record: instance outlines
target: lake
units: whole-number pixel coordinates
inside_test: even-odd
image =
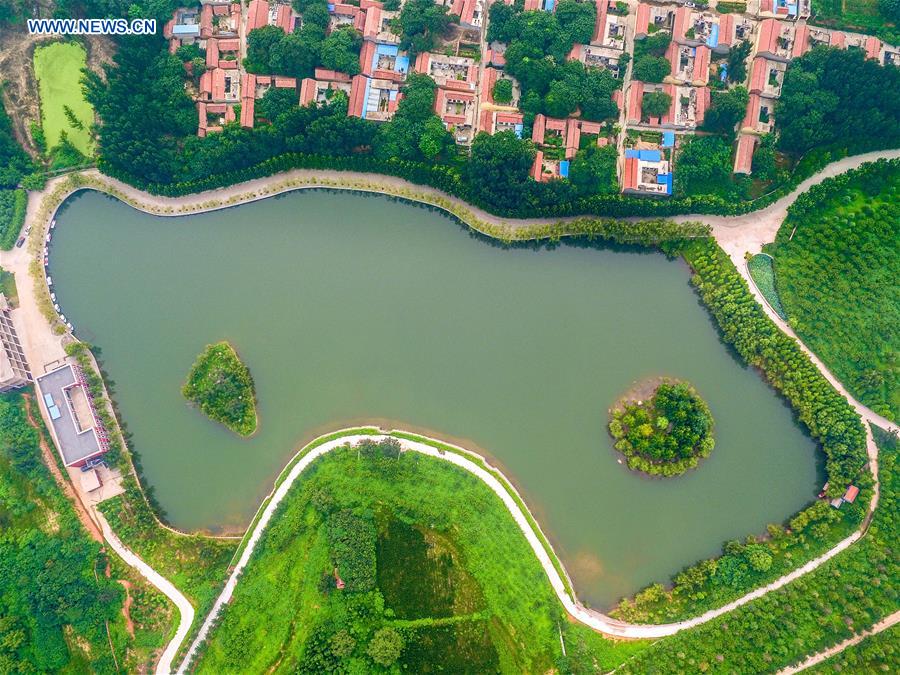
[[[721,342],[713,322],[690,287],[688,266],[659,254],[564,245],[551,249],[499,247],[474,236],[443,214],[380,196],[308,190],[214,213],[174,218],[151,217],[96,192],[81,193],[68,201],[56,219],[50,265],[58,301],[80,337],[97,345],[147,480],[171,523],[183,529],[234,530],[245,527],[287,460],[304,443],[329,430],[368,421],[429,433],[485,453],[517,485],[560,554],[582,599],[599,609],[720,549],[722,541],[764,531],[766,523],[782,521],[814,498],[824,478],[820,457],[784,402]],[[707,401],[715,418],[716,449],[698,468],[678,478],[648,479],[620,465],[606,429],[607,410],[636,380],[662,374],[690,381]],[[230,340],[253,373],[259,401],[260,430],[250,440],[241,439],[188,406],[179,391],[195,358],[206,344]]]

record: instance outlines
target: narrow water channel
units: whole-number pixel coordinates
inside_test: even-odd
[[[171,522],[181,528],[232,529],[246,525],[281,468],[298,446],[319,433],[365,420],[383,420],[465,443],[491,456],[516,483],[556,545],[583,599],[600,608],[717,550],[724,540],[763,531],[768,522],[779,522],[813,498],[821,479],[815,448],[771,389],[727,350],[689,284],[687,266],[654,253],[622,252],[564,245],[554,250],[506,249],[481,241],[441,214],[381,197],[347,193],[301,192],[215,213],[170,219],[148,216],[95,192],[74,196],[58,216],[51,252],[51,272],[59,302],[81,337],[97,345],[148,480]],[[607,407],[637,379],[662,374],[687,379],[704,395],[716,419],[716,450],[698,469],[678,478],[652,480],[630,473],[618,460],[605,429]],[[179,390],[192,362],[206,343],[231,340],[251,370],[257,386],[261,427],[253,438],[243,441],[188,407]]]

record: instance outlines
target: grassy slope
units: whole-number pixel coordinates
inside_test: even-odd
[[[172,608],[164,597],[116,558],[108,559],[82,527],[72,507],[42,461],[36,432],[27,422],[19,394],[0,396],[0,672],[15,672],[17,667],[76,672],[115,672],[117,665],[133,672],[145,666],[166,639],[173,616]],[[128,635],[122,611],[124,596],[119,580],[129,581],[135,636]],[[107,580],[103,572],[109,562],[112,574]]]
[[[202,412],[212,419],[222,423],[231,430],[243,436],[251,436],[257,428],[257,414],[255,406],[255,392],[252,378],[248,369],[241,361],[234,348],[226,342],[220,342],[213,345],[208,345],[194,363],[182,391],[183,395],[190,401],[198,405]]]
[[[242,578],[219,629],[214,633],[199,668],[200,672],[222,672],[247,657],[246,671],[264,670],[278,662],[281,669],[292,669],[308,635],[328,614],[328,600],[318,587],[323,571],[328,569],[328,551],[323,531],[309,505],[311,499],[322,499],[325,494],[339,506],[393,512],[406,522],[432,528],[450,539],[464,561],[466,570],[477,582],[483,594],[483,610],[491,621],[491,632],[504,672],[546,672],[560,660],[559,629],[563,631],[573,661],[598,661],[605,668],[612,667],[643,647],[645,643],[614,643],[596,637],[585,628],[568,624],[538,562],[500,500],[476,478],[448,464],[409,453],[396,460],[357,458],[356,451],[334,452],[317,461],[293,487]]]
[[[879,187],[870,177],[862,177],[811,209],[789,215],[782,226],[771,251],[775,259],[777,292],[795,330],[855,396],[872,409],[894,420],[900,420],[900,302],[900,229],[900,164],[894,163],[893,168],[885,171],[883,184]]]
[[[61,132],[65,131],[73,145],[87,157],[94,153],[88,129],[93,122],[94,115],[92,107],[84,98],[80,85],[81,73],[86,64],[86,55],[83,47],[75,43],[56,43],[36,49],[34,56],[35,73],[38,80],[41,104],[42,124],[46,136],[48,149],[59,143]],[[77,129],[72,127],[64,112],[64,106],[69,106],[85,129]]]
[[[867,536],[811,573],[779,590],[704,625],[661,641],[626,664],[622,671],[628,673],[709,672],[735,673],[772,672],[846,639],[900,608],[900,556],[895,543],[900,526],[900,466],[897,440],[882,432],[875,434],[880,450],[881,501]]]

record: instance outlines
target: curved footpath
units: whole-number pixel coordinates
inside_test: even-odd
[[[95,189],[122,200],[137,209],[159,216],[187,215],[231,207],[299,189],[324,188],[366,191],[409,199],[440,208],[478,229],[478,223],[510,232],[531,227],[570,221],[575,218],[549,219],[503,219],[439,191],[389,176],[333,171],[296,170],[223,188],[176,198],[153,196],[91,169],[74,175],[84,180],[84,185],[66,189],[70,175],[49,181],[43,193],[30,193],[25,228],[38,228],[32,237],[42,242],[47,226],[66,196],[81,189]],[[865,420],[891,430],[896,426],[856,401],[813,353],[799,340],[789,326],[770,310],[746,270],[743,258],[745,252],[757,253],[763,244],[773,241],[790,205],[806,190],[825,179],[858,167],[867,161],[900,158],[900,149],[846,157],[833,163],[800,184],[795,190],[764,209],[740,216],[683,215],[671,218],[677,222],[700,221],[710,224],[717,243],[728,253],[759,303],[779,328],[796,340],[823,374]],[[811,571],[861,538],[865,526],[824,554],[787,575],[732,602],[687,621],[658,625],[635,625],[619,621],[587,608],[568,596],[563,580],[524,514],[497,478],[463,456],[440,452],[427,444],[401,440],[404,449],[447,459],[482,478],[504,501],[537,555],[563,605],[578,620],[599,631],[618,637],[660,637],[710,621]],[[250,536],[249,542],[181,667],[188,663],[224,604],[231,598],[236,583],[276,506],[292,482],[313,459],[350,439],[345,438],[316,448],[292,468],[288,479],[279,485]],[[171,672],[172,662],[193,621],[194,609],[178,590],[122,544],[100,516],[105,538],[124,560],[139,571],[174,602],[181,613],[180,625],[157,667],[158,674]],[[25,330],[26,353],[37,356],[33,363],[46,364],[63,355],[60,342],[35,301],[21,303]],[[38,299],[47,284],[36,284],[29,273],[30,252],[22,248],[0,254],[0,265],[14,272],[20,288],[20,297]],[[878,502],[877,448],[867,427],[867,448],[871,469],[876,479],[869,517]],[[58,203],[45,205],[44,197],[58,199]]]
[[[98,510],[94,508],[94,516],[100,524],[104,538],[110,546],[124,562],[138,571],[154,586],[167,596],[178,608],[180,615],[179,624],[175,634],[166,647],[157,665],[156,672],[161,675],[166,675],[173,672],[172,665],[177,652],[186,638],[194,619],[194,608],[183,594],[167,579],[154,570],[123,544],[112,530],[105,518]]]

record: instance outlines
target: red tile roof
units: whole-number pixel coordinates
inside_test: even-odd
[[[240,121],[241,126],[251,128],[254,126],[255,114],[255,98],[249,97],[242,100],[241,114]]]
[[[752,158],[756,142],[756,136],[749,134],[742,134],[739,138],[736,151],[733,171],[736,173],[750,174],[752,169]]]
[[[650,10],[650,6],[644,3],[640,3],[637,10],[636,19],[635,34],[636,36],[647,35],[649,26]]]
[[[374,56],[377,48],[376,43],[367,40],[363,42],[359,58],[361,72],[366,75],[371,76]]]
[[[807,25],[803,24],[796,27],[794,42],[792,48],[792,58],[797,58],[806,53],[809,49],[809,29]]]
[[[596,8],[596,19],[592,41],[599,44],[602,40],[608,11],[608,0],[595,0]]]
[[[701,125],[705,117],[705,112],[709,109],[711,98],[711,93],[708,87],[698,87],[696,94],[695,122],[697,126]]]
[[[293,32],[293,19],[291,7],[290,5],[281,4],[277,6],[276,19],[276,25],[287,33]]]
[[[305,106],[312,102],[315,99],[318,89],[316,80],[312,78],[304,78],[301,82],[300,97],[299,102],[301,106]]]
[[[632,190],[637,188],[638,166],[638,159],[633,157],[629,157],[625,159],[623,175],[623,190]]]
[[[203,39],[207,39],[212,36],[212,18],[213,14],[211,5],[203,5],[201,9],[200,18],[200,37]]]
[[[217,67],[219,62],[219,49],[217,40],[212,38],[207,40],[206,57],[206,68],[212,68]]]
[[[734,35],[734,18],[732,14],[724,14],[719,16],[719,37],[718,44],[724,46],[729,46],[733,43]]]
[[[830,46],[837,48],[844,48],[846,39],[844,33],[839,31],[833,31],[831,34]]]
[[[758,53],[764,53],[776,54],[778,50],[778,40],[780,33],[781,23],[774,19],[766,19],[760,23],[760,32],[758,42]]]
[[[246,32],[248,33],[253,30],[268,24],[269,3],[265,0],[251,0],[248,11],[248,15],[246,27]]]
[[[286,77],[276,76],[274,79],[274,84],[276,88],[296,88],[297,84],[296,78],[290,77]]]
[[[546,117],[542,114],[537,114],[533,123],[532,140],[535,144],[543,144],[545,133],[545,123]]]
[[[540,182],[542,180],[543,172],[543,152],[539,150],[536,153],[534,164],[533,163],[532,175],[535,180]]]
[[[636,123],[641,121],[642,113],[643,83],[639,81],[632,81],[629,93],[627,121]]]
[[[750,93],[747,110],[743,124],[743,128],[755,129],[759,119],[761,100],[760,96],[755,93]]]
[[[867,59],[879,59],[881,49],[882,45],[881,41],[876,38],[871,36],[867,36],[864,45]]]
[[[672,39],[679,42],[684,40],[687,28],[691,10],[684,6],[679,6],[676,10],[674,19]]]
[[[235,52],[239,51],[240,47],[240,43],[239,39],[233,38],[228,39],[222,39],[218,40],[218,47],[220,52]]]
[[[352,81],[350,99],[348,109],[348,115],[358,117],[362,117],[365,103],[364,99],[368,79],[362,75],[355,75]]]
[[[351,78],[348,74],[332,70],[321,68],[316,68],[314,72],[315,79],[319,80],[349,83],[351,82]]]
[[[701,45],[696,48],[693,73],[694,78],[692,82],[706,85],[709,80],[709,70],[711,55],[711,49],[705,45]]]
[[[843,496],[844,501],[850,503],[854,502],[859,493],[859,488],[853,485],[850,485]]]
[[[766,60],[762,57],[756,57],[753,61],[751,72],[750,85],[749,91],[752,93],[761,93],[765,86],[767,81],[767,75]]]

